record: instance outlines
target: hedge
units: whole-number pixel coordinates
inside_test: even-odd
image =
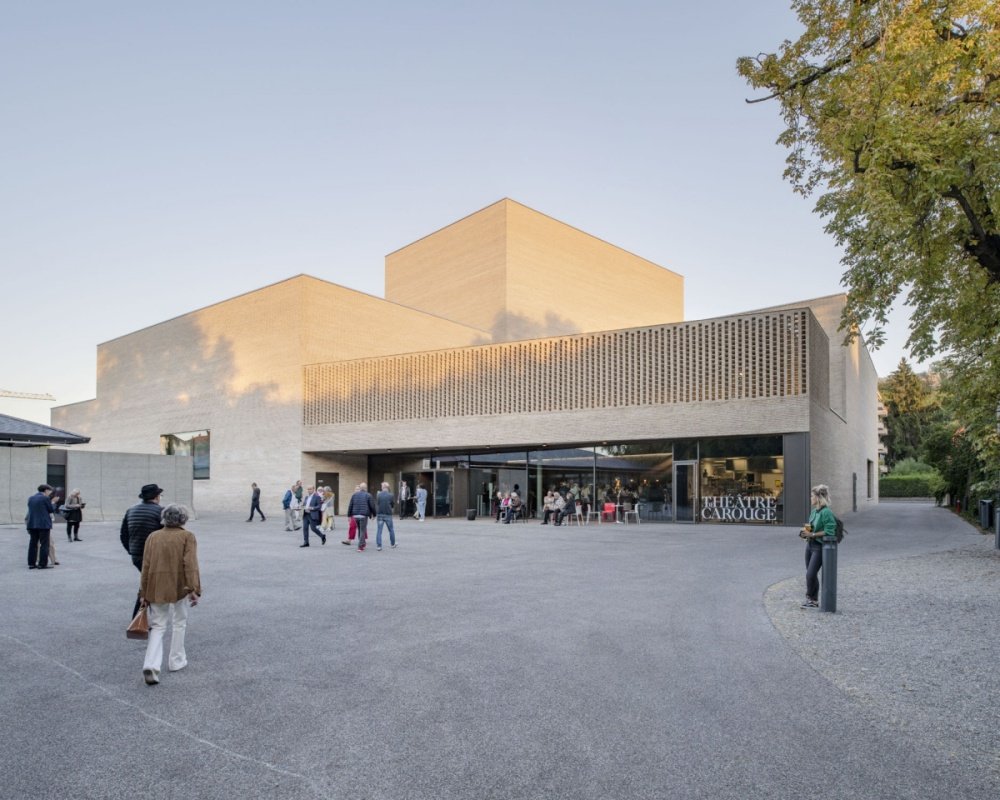
[[[886,475],[881,477],[879,483],[879,496],[884,497],[934,497],[933,483],[936,476],[935,472],[922,474]]]

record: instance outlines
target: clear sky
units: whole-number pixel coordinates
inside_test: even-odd
[[[771,49],[800,31],[787,0],[675,2],[546,2],[335,2],[319,0],[155,3],[36,0],[0,6],[0,266],[3,276],[1,389],[53,394],[61,404],[94,397],[96,344],[302,272],[382,296],[384,254],[506,196],[685,275],[687,319],[716,316],[840,292],[840,255],[811,206],[782,181],[785,152],[774,142],[781,128],[776,105],[743,103],[752,93],[735,72],[736,57]],[[884,349],[872,355],[880,375],[889,374],[901,357],[907,319],[899,314]],[[5,412],[28,416],[29,405]]]

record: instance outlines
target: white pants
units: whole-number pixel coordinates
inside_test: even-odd
[[[162,667],[163,653],[163,641],[168,623],[172,628],[168,667],[170,671],[180,670],[186,666],[185,637],[189,601],[186,597],[175,603],[165,604],[150,604],[147,609],[149,629],[145,659],[143,670],[151,669],[157,677]]]

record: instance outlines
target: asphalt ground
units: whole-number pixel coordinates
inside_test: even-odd
[[[841,589],[837,616],[797,608],[804,547],[791,528],[658,524],[563,527],[456,520],[396,523],[399,548],[361,553],[340,544],[344,519],[328,545],[300,549],[300,534],[285,532],[277,513],[264,523],[205,515],[187,526],[198,536],[204,597],[187,622],[188,667],[150,688],[141,679],[144,643],[125,640],[138,575],[119,542],[115,524],[84,522],[78,544],[55,528],[61,566],[40,572],[26,569],[27,534],[15,526],[0,527],[0,720],[0,798],[389,798],[770,798],[991,798],[1000,795],[998,771],[988,758],[956,758],[957,743],[914,728],[880,697],[878,679],[854,692],[829,659],[815,657],[829,642],[841,660],[865,663],[871,643],[847,641],[877,610],[853,600],[867,569],[891,563],[894,576],[931,558],[972,549],[989,559],[983,537],[949,512],[924,504],[894,504],[845,518],[850,534],[840,550]],[[942,623],[944,641],[899,644],[898,660],[912,659],[912,649],[949,648],[948,636],[996,636]],[[997,594],[996,569],[976,572],[982,591]],[[984,724],[998,720],[995,697]],[[907,609],[887,595],[883,608]]]

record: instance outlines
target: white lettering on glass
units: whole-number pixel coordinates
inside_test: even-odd
[[[762,496],[728,495],[703,497],[701,514],[702,520],[738,523],[743,522],[773,522],[777,520],[777,502],[775,498]]]

